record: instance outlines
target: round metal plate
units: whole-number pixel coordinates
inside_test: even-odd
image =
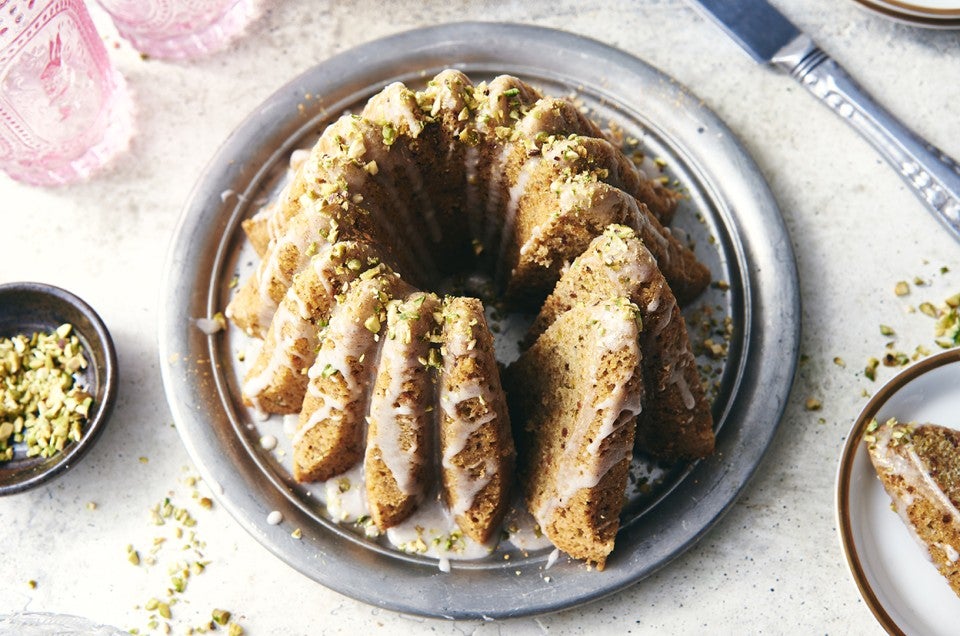
[[[314,67],[274,94],[233,133],[202,175],[183,212],[167,263],[160,331],[161,364],[168,400],[185,445],[224,506],[266,547],[307,576],[337,591],[369,603],[404,612],[450,618],[508,617],[554,611],[609,595],[654,572],[695,543],[731,505],[756,468],[771,441],[788,398],[798,354],[800,314],[798,284],[792,249],[776,204],[757,167],[723,123],[684,87],[636,58],[598,42],[559,31],[516,25],[463,22],[404,33],[355,48]],[[258,443],[258,425],[240,404],[235,344],[229,334],[206,335],[193,322],[222,310],[232,293],[230,280],[248,265],[241,225],[276,187],[292,150],[309,145],[323,128],[346,110],[359,110],[367,99],[393,80],[416,87],[446,67],[458,68],[477,81],[503,73],[515,75],[554,95],[575,95],[598,121],[639,139],[647,154],[666,160],[669,174],[687,193],[674,225],[690,236],[716,279],[730,284],[709,290],[698,305],[732,319],[729,354],[719,370],[714,410],[718,433],[716,454],[701,462],[670,468],[650,490],[633,493],[624,511],[614,553],[602,573],[563,558],[547,570],[549,549],[454,564],[450,573],[440,573],[434,560],[403,554],[330,522],[321,508]],[[265,523],[271,510],[281,511],[285,522],[277,527]],[[291,539],[291,528],[301,528],[302,540]]]

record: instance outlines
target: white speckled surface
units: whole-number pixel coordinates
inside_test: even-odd
[[[757,65],[681,0],[616,0],[599,4],[566,0],[471,3],[462,0],[324,2],[275,1],[232,50],[187,64],[145,60],[107,34],[111,54],[135,93],[139,131],[123,164],[88,183],[58,190],[33,189],[0,177],[1,281],[37,280],[65,287],[93,304],[112,331],[118,349],[121,375],[119,402],[104,437],[79,466],[48,486],[0,500],[0,545],[4,546],[0,614],[26,610],[78,614],[120,627],[148,632],[147,599],[166,596],[167,566],[188,555],[173,538],[161,547],[154,568],[130,566],[125,547],[132,543],[146,557],[155,537],[171,530],[151,525],[149,508],[175,490],[172,503],[191,507],[208,568],[191,579],[170,621],[174,634],[202,624],[213,608],[229,609],[249,634],[367,633],[636,633],[882,633],[851,582],[835,532],[834,479],[842,444],[857,413],[876,386],[861,371],[869,356],[881,357],[888,339],[879,333],[880,322],[895,328],[895,348],[912,353],[917,344],[933,348],[932,320],[907,308],[960,291],[960,245],[948,236],[866,143],[790,79]],[[700,544],[652,577],[607,600],[548,616],[498,623],[453,623],[405,617],[354,602],[311,582],[269,554],[220,508],[200,509],[182,480],[195,472],[177,436],[162,391],[156,348],[159,280],[179,208],[210,156],[241,119],[282,84],[318,61],[359,43],[412,27],[464,19],[516,21],[571,30],[628,50],[686,84],[727,122],[758,162],[781,205],[798,259],[803,301],[803,361],[779,435],[744,496]],[[884,103],[950,155],[959,158],[960,36],[950,31],[927,31],[889,22],[846,0],[773,0]],[[893,294],[894,283],[919,276],[929,282],[900,299]],[[807,411],[804,403],[811,396],[822,400],[822,411]],[[892,376],[894,370],[880,366],[877,382]]]

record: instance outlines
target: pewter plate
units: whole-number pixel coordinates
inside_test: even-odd
[[[791,245],[775,201],[755,164],[726,126],[695,95],[646,63],[601,43],[560,31],[511,24],[461,23],[416,30],[366,44],[325,61],[289,83],[258,108],[227,140],[198,182],[181,216],[166,268],[159,339],[163,379],[170,407],[185,445],[219,501],[259,541],[284,561],[319,583],[364,602],[402,612],[446,618],[502,618],[555,611],[610,595],[653,573],[696,543],[733,503],[765,454],[786,404],[798,356],[800,313],[798,283]],[[717,452],[704,461],[666,468],[638,465],[657,477],[651,483],[630,486],[615,550],[600,573],[563,557],[551,564],[549,547],[530,551],[504,546],[488,559],[452,562],[451,572],[441,572],[435,559],[402,553],[332,521],[324,510],[257,441],[268,423],[256,422],[240,403],[236,333],[205,334],[194,322],[222,310],[233,292],[229,282],[252,267],[240,226],[276,189],[293,149],[308,146],[325,126],[347,110],[359,110],[368,98],[393,80],[417,87],[445,67],[459,68],[476,82],[503,73],[517,75],[549,94],[575,96],[596,120],[638,140],[647,156],[665,159],[668,173],[687,194],[673,226],[693,239],[698,255],[729,288],[713,288],[685,315],[692,324],[710,310],[719,321],[729,316],[732,329],[727,357],[714,367]],[[282,512],[282,524],[267,524],[270,511]],[[290,536],[296,527],[304,533],[298,541]]]

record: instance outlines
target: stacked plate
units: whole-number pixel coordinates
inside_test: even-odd
[[[855,0],[860,4],[887,17],[916,26],[947,29],[960,28],[960,0],[909,0],[905,1],[887,0]]]

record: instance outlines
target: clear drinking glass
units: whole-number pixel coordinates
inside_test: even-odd
[[[0,0],[0,168],[15,179],[36,185],[57,185],[85,178],[127,147],[131,131],[131,104],[123,79],[112,67],[102,40],[94,27],[83,0]]]
[[[97,0],[112,18],[120,34],[142,53],[159,58],[188,58],[220,50],[231,40],[242,32],[255,13],[253,0]]]

